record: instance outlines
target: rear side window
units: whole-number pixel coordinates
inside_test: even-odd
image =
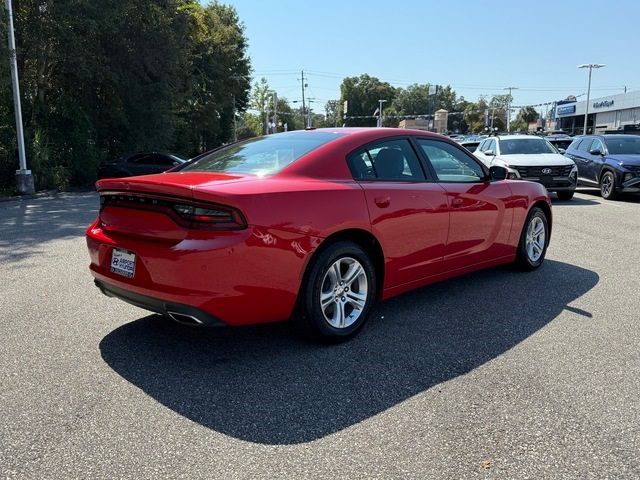
[[[579,146],[581,143],[583,139],[582,138],[578,138],[578,139],[573,140],[571,144],[568,146],[567,150],[578,150]]]
[[[129,158],[127,161],[127,163],[150,165],[154,165],[154,161],[153,154],[140,154]]]
[[[318,132],[296,131],[259,137],[243,141],[203,155],[181,167],[179,171],[193,171],[239,173],[247,173],[262,176],[276,173],[309,152],[342,136],[343,134],[328,132]]]
[[[359,180],[413,181],[424,181],[425,177],[417,157],[408,140],[404,139],[395,139],[372,144],[350,155],[348,161],[354,179]]]

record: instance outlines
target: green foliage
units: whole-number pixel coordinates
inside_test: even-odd
[[[327,127],[338,127],[342,125],[343,121],[340,115],[340,104],[339,100],[329,100],[325,105],[325,122]]]
[[[241,140],[258,136],[262,135],[262,128],[260,118],[256,115],[245,111],[238,121],[237,128],[236,132],[238,140]]]
[[[521,108],[517,116],[517,118],[522,120],[526,124],[534,122],[539,119],[539,114],[535,108],[531,106],[527,106],[522,108]]]
[[[244,30],[233,8],[215,2],[204,6],[195,0],[65,0],[14,0],[15,25],[28,165],[36,177],[37,188],[65,188],[69,185],[89,185],[94,181],[98,164],[127,152],[147,149],[176,151],[185,155],[193,155],[233,139],[233,111],[243,112],[248,106],[249,75],[250,67]],[[13,181],[16,154],[15,131],[8,62],[0,62],[0,185]],[[6,25],[4,8],[0,8],[0,55],[6,59]],[[10,181],[6,172],[13,168]]]
[[[339,116],[343,117],[343,105],[345,100],[348,100],[348,116],[371,116],[379,106],[379,100],[387,100],[386,106],[391,105],[396,96],[396,89],[387,82],[383,82],[374,77],[365,74],[358,77],[348,77],[343,80],[340,88],[341,94],[339,109]],[[376,126],[376,118],[353,118],[346,121],[347,126]]]

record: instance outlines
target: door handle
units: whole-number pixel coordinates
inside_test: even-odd
[[[462,198],[458,197],[452,199],[452,206],[455,207],[460,207],[463,205],[464,201]]]
[[[384,196],[386,197],[377,197],[373,200],[377,206],[381,208],[385,208],[389,207],[390,203],[391,200],[389,196]]]

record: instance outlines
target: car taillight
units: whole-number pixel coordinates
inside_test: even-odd
[[[185,204],[173,204],[173,210],[180,218],[189,223],[189,228],[204,229],[209,229],[232,230],[246,228],[246,223],[240,212],[233,208],[214,205],[201,206]]]

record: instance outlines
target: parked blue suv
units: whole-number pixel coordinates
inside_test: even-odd
[[[583,185],[599,187],[603,198],[608,199],[614,199],[619,193],[640,193],[640,135],[610,134],[592,135],[577,137],[566,150],[565,155],[574,161],[578,168],[578,183]]]

